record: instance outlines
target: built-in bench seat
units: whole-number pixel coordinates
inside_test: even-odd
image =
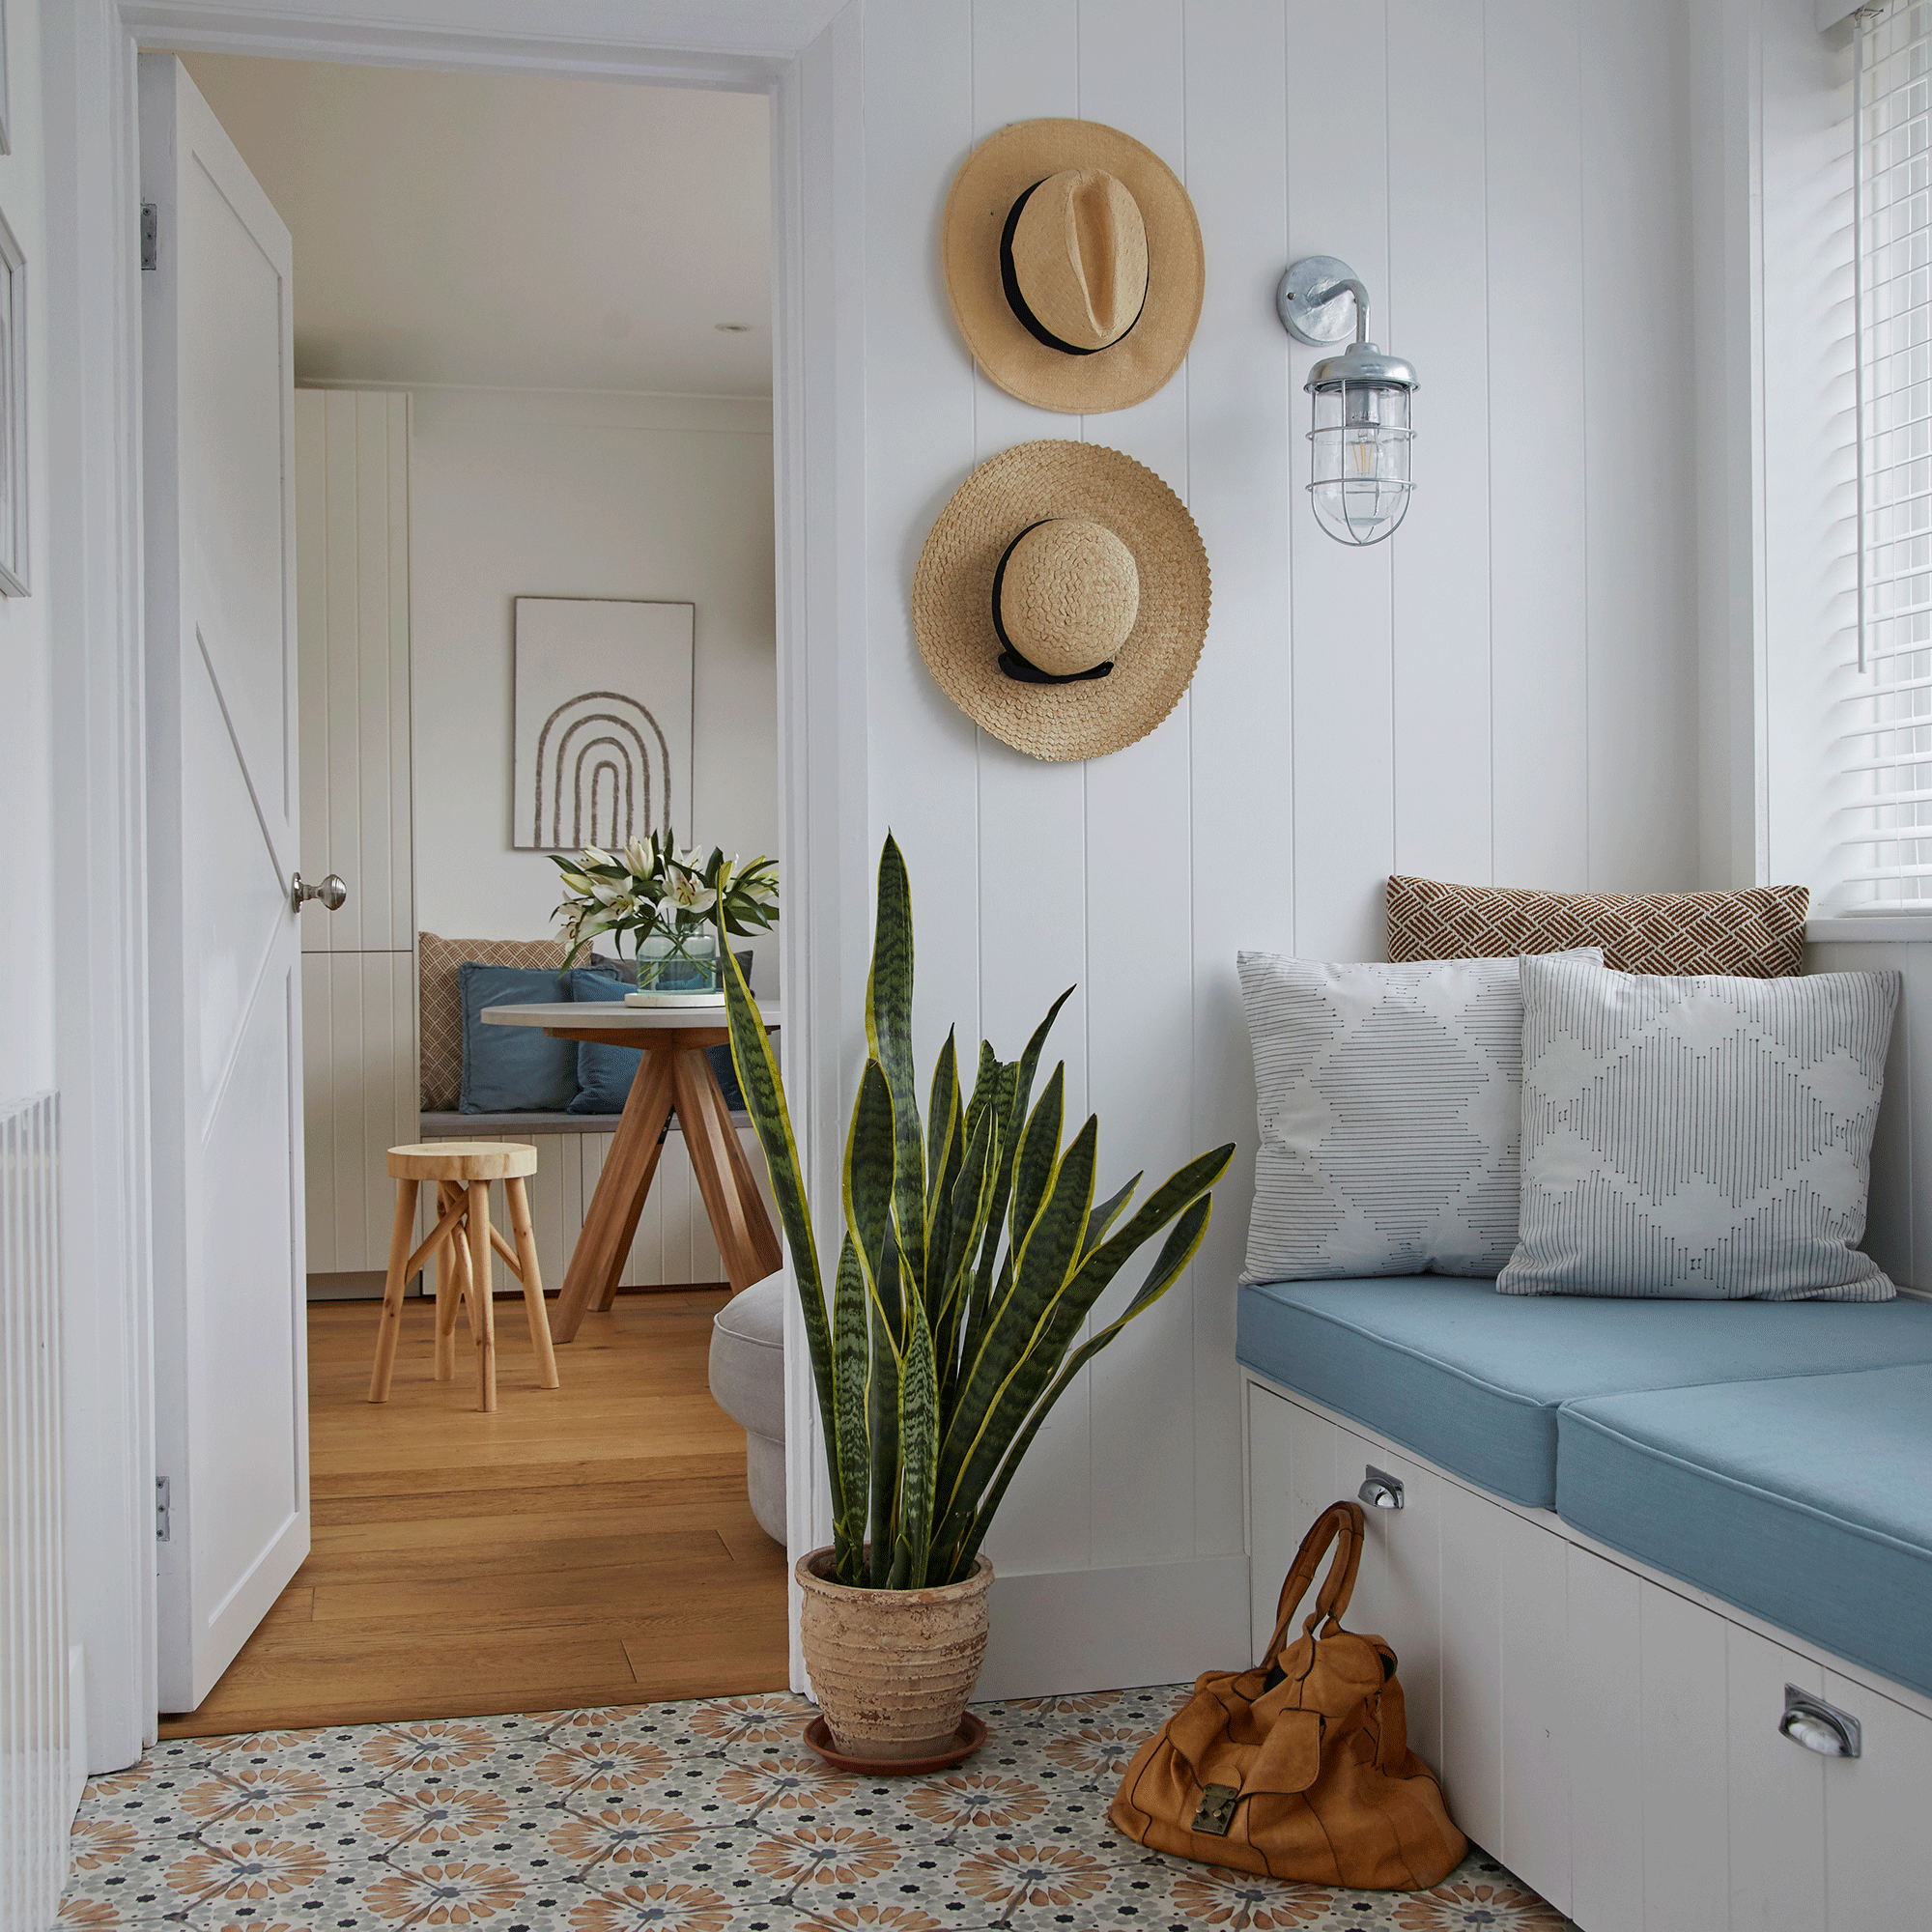
[[[1556,1513],[1585,1533],[1886,1676],[1932,1694],[1932,1366],[1922,1363],[1846,1374],[1816,1374],[1609,1396],[1564,1406],[1558,1419]],[[1900,1302],[1881,1308],[1912,1308],[1932,1319],[1932,1305]]]
[[[1413,1746],[1438,1770],[1457,1823],[1587,1932],[1726,1932],[1920,1924],[1932,1888],[1932,1838],[1918,1825],[1932,1762],[1932,1301],[1912,1297],[1873,1304],[1668,1301],[1498,1296],[1491,1282],[1429,1276],[1244,1287],[1238,1293],[1237,1352],[1246,1372],[1251,1632],[1264,1642],[1280,1577],[1308,1520],[1355,1488],[1402,1506],[1374,1510],[1350,1625],[1386,1637],[1401,1659]],[[1821,1698],[1861,1754],[1823,1758],[1780,1731]]]
[[[1250,1286],[1239,1293],[1237,1356],[1244,1365],[1411,1448],[1432,1462],[1513,1502],[1559,1511],[1559,1413],[1567,1403],[1633,1392],[1932,1363],[1932,1303],[1903,1297],[1886,1303],[1650,1300],[1497,1294],[1492,1279],[1428,1275]],[[1932,1457],[1932,1410],[1924,1443]]]

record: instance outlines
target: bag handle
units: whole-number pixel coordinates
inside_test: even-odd
[[[1365,1513],[1358,1502],[1345,1499],[1329,1506],[1309,1529],[1286,1577],[1278,1603],[1276,1627],[1261,1665],[1272,1668],[1282,1649],[1293,1615],[1305,1595],[1322,1556],[1332,1543],[1337,1546],[1312,1612],[1303,1624],[1304,1634],[1312,1634],[1317,1622],[1326,1616],[1328,1633],[1340,1629],[1339,1618],[1349,1605],[1357,1576],[1365,1532]]]

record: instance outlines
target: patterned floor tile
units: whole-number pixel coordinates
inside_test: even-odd
[[[1275,1884],[1159,1857],[1111,1832],[1105,1812],[1128,1758],[1191,1688],[1169,1687],[982,1706],[989,1742],[965,1764],[924,1778],[863,1778],[830,1769],[801,1742],[812,1707],[787,1694],[183,1741],[156,1747],[134,1769],[91,1783],[74,1833],[74,1870],[58,1924],[70,1932],[1557,1932],[1566,1922],[1480,1852],[1432,1893],[1368,1893]]]

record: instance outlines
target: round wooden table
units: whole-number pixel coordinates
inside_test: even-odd
[[[705,1049],[729,1042],[723,1008],[635,1008],[621,1003],[505,1005],[484,1009],[480,1017],[489,1024],[537,1027],[553,1037],[640,1049],[642,1055],[569,1264],[551,1324],[554,1342],[573,1341],[586,1308],[610,1308],[657,1166],[664,1131],[675,1110],[732,1291],[736,1293],[779,1269],[782,1254]],[[768,1031],[777,1031],[781,1016],[776,1002],[762,1010]]]

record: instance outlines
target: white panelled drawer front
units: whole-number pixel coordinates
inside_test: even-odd
[[[1822,1653],[1696,1591],[1603,1552],[1549,1513],[1511,1507],[1306,1401],[1248,1379],[1253,1634],[1258,1655],[1272,1628],[1276,1593],[1302,1532],[1327,1503],[1356,1493],[1368,1463],[1403,1479],[1405,1508],[1369,1510],[1369,1535],[1348,1627],[1386,1637],[1398,1654],[1412,1746],[1438,1774],[1455,1822],[1586,1932],[1893,1932],[1932,1922],[1932,1702]],[[1861,1758],[1828,1761],[1778,1734],[1787,1683],[1852,1712],[1864,1727]]]

